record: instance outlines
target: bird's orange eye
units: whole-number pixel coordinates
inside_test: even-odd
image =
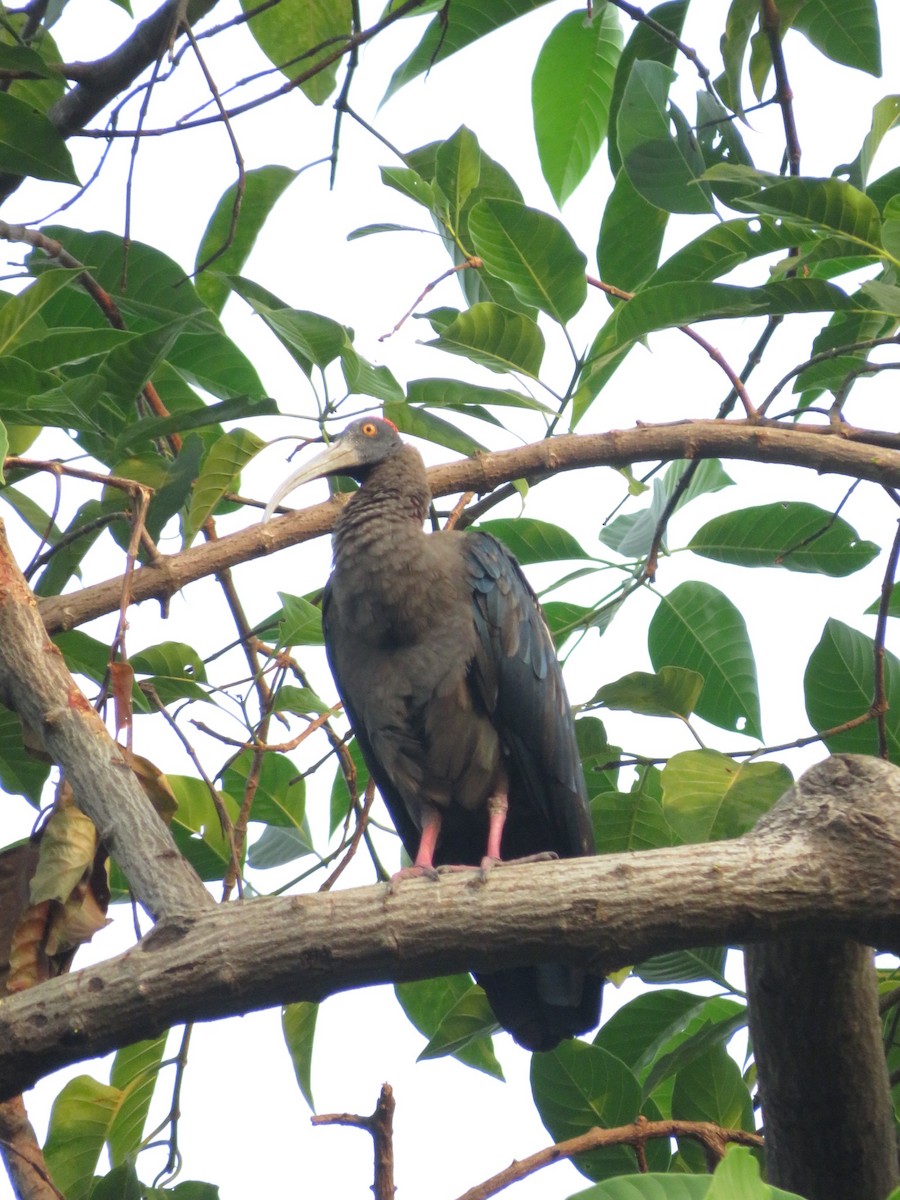
[[[362,426],[362,433],[368,437],[373,437],[377,435],[378,430],[376,425],[372,422],[368,422]]]

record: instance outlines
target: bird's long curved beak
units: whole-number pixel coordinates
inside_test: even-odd
[[[276,490],[267,505],[262,521],[267,523],[276,508],[285,497],[302,484],[333,474],[339,474],[360,465],[357,451],[351,443],[339,439],[288,477]]]

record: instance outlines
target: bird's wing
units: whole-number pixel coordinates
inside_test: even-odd
[[[587,855],[595,852],[583,773],[575,738],[574,725],[556,653],[537,599],[516,561],[500,542],[485,532],[466,533],[465,556],[472,583],[473,611],[479,645],[469,674],[472,687],[490,714],[510,757],[510,824],[515,818],[524,832],[516,840],[518,854],[552,849],[563,856]],[[536,844],[550,836],[549,844],[528,847],[531,824]]]

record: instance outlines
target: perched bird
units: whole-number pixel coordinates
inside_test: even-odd
[[[323,599],[323,624],[329,664],[361,751],[414,865],[399,873],[434,876],[438,865],[488,866],[496,861],[546,854],[570,857],[595,853],[573,722],[557,658],[536,598],[514,557],[486,532],[422,531],[431,496],[422,459],[387,420],[368,417],[352,422],[328,448],[287,479],[272,497],[265,516],[298,485],[323,476],[348,475],[362,484],[342,510],[333,532],[334,568]],[[601,980],[569,965],[545,964],[477,974],[498,1021],[526,1049],[550,1050],[564,1038],[588,1031],[599,1022]]]

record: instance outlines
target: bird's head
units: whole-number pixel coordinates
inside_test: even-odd
[[[346,475],[362,483],[372,468],[398,452],[403,446],[396,426],[387,419],[368,416],[351,422],[325,450],[287,478],[276,490],[266,508],[263,521],[267,521],[281,501],[301,484],[326,476]]]

